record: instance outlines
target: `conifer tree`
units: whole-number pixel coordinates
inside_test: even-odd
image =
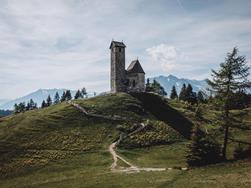
[[[62,102],[66,101],[66,92],[64,91],[61,97],[60,101]]]
[[[188,85],[185,90],[184,94],[184,98],[183,100],[188,102],[192,104],[198,103],[197,102],[197,96],[195,92],[193,92],[193,88],[192,88],[191,84],[188,84]]]
[[[147,78],[146,88],[145,91],[147,92],[151,92],[152,90],[150,82],[150,80],[151,79]]]
[[[60,101],[60,97],[58,93],[57,91],[54,97],[54,104],[58,104]]]
[[[68,101],[72,99],[72,98],[70,90],[66,90],[65,95],[65,100]]]
[[[204,103],[205,101],[204,93],[202,91],[198,91],[197,98],[198,102],[200,103]]]
[[[14,106],[14,112],[15,114],[19,113],[18,105],[15,103]]]
[[[85,87],[84,86],[81,90],[82,96],[83,94],[83,97],[87,98],[88,96],[87,95],[87,91]]]
[[[83,97],[83,96],[81,92],[79,91],[81,90],[77,90],[76,95],[75,93],[74,99],[84,98]]]
[[[204,132],[200,130],[198,125],[196,125],[193,129],[191,138],[191,142],[188,146],[188,152],[186,156],[187,162],[189,166],[201,166],[209,164],[217,163],[221,160],[220,149],[220,145],[211,138],[207,136]]]
[[[41,108],[43,108],[47,107],[47,105],[45,101],[46,100],[43,100],[41,106]]]
[[[30,102],[28,102],[25,108],[26,112],[27,111],[31,109]]]
[[[179,100],[183,100],[184,101],[185,100],[186,90],[186,86],[184,83],[183,85],[180,92],[179,96]]]
[[[46,100],[46,104],[47,106],[51,106],[52,104],[52,100],[49,94]]]
[[[26,111],[26,107],[25,102],[20,102],[22,103],[16,104],[14,106],[14,112],[15,114],[19,113],[24,112]]]
[[[178,98],[177,92],[175,86],[173,86],[171,92],[170,97],[171,99],[175,99]]]
[[[28,109],[26,110],[32,110],[37,108],[37,104],[32,100],[34,99],[30,99],[30,101],[28,103],[26,108]]]
[[[230,110],[232,109],[231,104],[231,94],[240,91],[246,91],[244,90],[251,87],[250,81],[248,78],[250,73],[249,72],[250,68],[247,63],[245,56],[238,56],[238,49],[235,47],[232,52],[228,53],[226,58],[224,62],[220,64],[220,68],[218,71],[212,70],[212,80],[207,80],[209,86],[211,87],[210,90],[215,93],[215,94],[220,101],[220,105],[222,109],[223,118],[224,138],[222,151],[222,155],[225,160],[226,158],[226,154],[228,142],[229,133],[229,129],[231,126],[231,119]]]

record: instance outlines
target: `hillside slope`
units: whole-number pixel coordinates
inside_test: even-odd
[[[228,182],[223,182],[219,187],[229,186],[250,185],[247,180],[251,170],[251,161],[247,160],[230,164],[221,164],[216,167],[207,167],[186,172],[176,170],[161,172],[143,172],[136,174],[115,174],[110,171],[110,167],[113,161],[108,149],[109,145],[119,138],[120,134],[127,134],[134,131],[142,121],[147,126],[143,131],[125,139],[118,150],[119,154],[134,164],[144,167],[164,168],[186,166],[185,158],[187,139],[191,127],[196,123],[200,123],[209,131],[215,131],[211,124],[214,120],[216,112],[209,110],[202,111],[204,119],[199,122],[195,120],[195,114],[194,109],[184,103],[173,101],[167,101],[153,94],[131,95],[120,93],[97,97],[86,100],[74,100],[73,102],[81,106],[89,113],[112,117],[119,120],[111,120],[99,117],[86,116],[69,103],[63,103],[42,109],[30,111],[0,119],[0,187],[109,187],[166,187],[179,186],[192,187],[194,182],[200,182],[199,185],[209,187],[219,181],[230,176],[234,178]],[[240,139],[250,141],[250,131],[243,133],[238,133]],[[251,109],[246,109],[243,117],[247,122],[251,121]],[[205,183],[210,177],[214,179],[211,183]],[[127,166],[120,161],[119,166]],[[232,152],[234,144],[229,148]],[[189,180],[190,184],[183,184]]]

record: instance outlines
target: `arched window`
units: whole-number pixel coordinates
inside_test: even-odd
[[[136,85],[136,84],[135,80],[133,80],[132,85],[134,88]]]

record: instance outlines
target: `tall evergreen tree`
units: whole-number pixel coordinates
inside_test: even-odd
[[[147,78],[146,88],[145,91],[147,92],[151,92],[152,90],[150,82],[150,80],[151,79]]]
[[[28,102],[25,108],[26,110],[27,111],[31,109],[31,107],[30,102]]]
[[[46,104],[45,100],[43,100],[41,106],[41,108],[43,108],[47,107],[47,102]]]
[[[15,114],[19,113],[24,112],[27,110],[25,103],[26,102],[22,102],[18,104],[14,104],[14,112]]]
[[[179,100],[185,100],[186,90],[186,86],[184,83],[183,85],[180,92],[179,96]]]
[[[84,86],[81,90],[82,96],[83,94],[83,97],[87,98],[88,96],[87,95],[87,91],[85,87]]]
[[[46,100],[46,102],[47,106],[51,106],[52,104],[52,100],[49,94]]]
[[[207,80],[208,84],[212,87],[210,88],[215,94],[219,100],[222,108],[223,116],[224,138],[222,152],[223,158],[226,159],[226,154],[228,142],[229,133],[229,129],[231,125],[230,115],[231,105],[231,94],[240,91],[244,91],[246,89],[251,87],[251,83],[248,78],[250,73],[249,72],[250,68],[247,63],[245,56],[238,56],[238,49],[235,47],[232,52],[227,54],[224,62],[220,64],[220,68],[218,71],[212,70],[212,80]]]
[[[173,85],[170,96],[171,99],[175,99],[178,98],[177,92],[175,86]]]
[[[66,90],[65,95],[65,100],[68,101],[72,99],[72,98],[70,90]]]
[[[76,95],[75,93],[74,99],[84,98],[83,97],[82,92],[79,90],[77,90]]]
[[[198,102],[200,103],[204,103],[205,101],[204,93],[202,91],[198,91],[197,98]]]
[[[60,101],[62,102],[66,101],[66,92],[64,91],[61,97]]]
[[[188,85],[185,90],[184,94],[184,98],[183,100],[193,104],[197,103],[197,96],[195,92],[193,92],[193,88],[192,88],[191,84],[188,84]]]
[[[60,97],[58,93],[57,91],[54,97],[54,104],[58,104],[60,101]]]
[[[32,110],[37,108],[37,104],[32,100],[34,99],[30,99],[30,101],[28,103],[26,108],[28,109],[26,110]]]

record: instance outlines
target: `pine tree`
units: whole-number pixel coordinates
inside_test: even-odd
[[[41,106],[41,108],[43,108],[47,107],[47,105],[45,101],[46,100],[43,100]]]
[[[162,96],[166,96],[167,94],[163,87],[160,85],[160,83],[155,80],[154,80],[152,84],[150,84],[148,91],[149,92],[153,92]]]
[[[47,106],[51,106],[52,104],[52,100],[49,94],[46,100],[46,104]]]
[[[64,91],[61,97],[60,101],[62,102],[66,101],[66,92]]]
[[[80,90],[77,90],[76,95],[75,93],[74,99],[84,98],[83,97],[83,96]]]
[[[196,125],[192,131],[191,142],[188,146],[188,152],[186,156],[187,162],[189,166],[201,166],[216,163],[220,161],[221,160],[220,149],[220,145],[217,143],[211,138],[207,136],[204,132],[200,130],[198,125]]]
[[[146,88],[145,91],[147,92],[151,92],[152,90],[150,82],[150,80],[151,79],[147,78]]]
[[[66,90],[65,95],[65,100],[68,101],[72,99],[72,98],[70,90]]]
[[[179,96],[179,100],[183,100],[184,101],[185,100],[186,90],[186,86],[184,83],[183,85],[180,92]]]
[[[197,95],[197,99],[199,103],[204,103],[205,101],[204,93],[201,91],[199,91]]]
[[[170,97],[171,99],[175,99],[178,98],[177,92],[175,86],[173,86],[171,92]]]
[[[19,111],[21,112],[25,112],[26,111],[26,107],[25,102],[21,102],[20,104],[19,102]]]
[[[31,109],[31,107],[30,102],[28,102],[25,108],[26,110],[27,111]]]
[[[88,96],[87,95],[87,91],[85,87],[84,86],[81,90],[82,96],[83,94],[83,97],[87,98]]]
[[[14,106],[14,112],[15,114],[20,113],[19,106],[19,105],[15,103]]]
[[[60,101],[60,97],[58,93],[57,91],[54,97],[54,104],[58,104]]]
[[[28,110],[33,110],[37,108],[37,104],[32,100],[34,99],[30,99],[29,103],[27,105]],[[28,106],[29,106],[29,107],[28,108]]]
[[[250,73],[249,72],[250,67],[247,64],[245,56],[238,56],[238,49],[235,47],[232,52],[227,54],[224,62],[220,64],[220,70],[216,71],[212,69],[212,80],[207,80],[209,86],[211,87],[210,90],[215,93],[215,94],[220,101],[221,106],[222,110],[223,118],[224,137],[222,153],[223,158],[226,159],[226,153],[228,142],[229,132],[229,128],[231,125],[230,115],[231,105],[231,94],[240,91],[244,91],[246,89],[251,87],[251,83],[248,78]]]

